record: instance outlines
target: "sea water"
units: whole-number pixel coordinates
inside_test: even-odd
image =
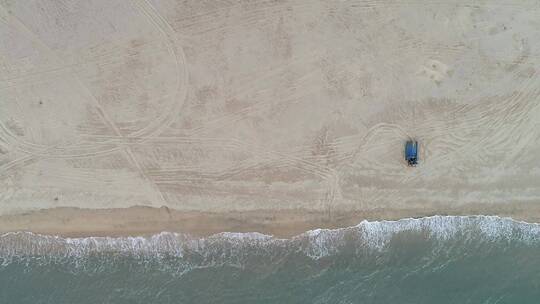
[[[93,238],[65,238],[32,234],[27,232],[8,233],[0,236],[0,303],[55,303],[350,303],[540,303],[540,226],[492,216],[436,216],[424,218],[393,221],[362,222],[357,226],[333,230],[322,229],[310,231],[289,239],[280,239],[257,233],[223,233],[204,238],[195,238],[188,235],[164,232],[150,237]]]

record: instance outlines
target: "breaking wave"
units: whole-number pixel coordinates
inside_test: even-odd
[[[250,256],[284,254],[292,252],[299,253],[311,258],[316,259],[340,253],[345,249],[357,252],[362,250],[383,251],[397,237],[404,234],[413,234],[429,240],[440,242],[458,238],[466,242],[471,240],[487,242],[501,241],[531,243],[540,241],[540,225],[494,216],[433,216],[416,219],[403,219],[395,221],[363,221],[356,226],[338,229],[320,229],[312,230],[288,239],[281,239],[258,233],[220,233],[204,238],[196,238],[187,234],[164,232],[146,237],[101,237],[67,238],[23,232],[6,233],[0,236],[0,258],[5,263],[14,258],[37,257],[62,258],[79,258],[104,254],[112,254],[116,256],[131,256],[139,258],[178,258],[200,265],[222,263],[242,264]]]
[[[35,303],[37,299],[48,298],[50,303],[110,303],[112,298],[134,303],[253,303],[255,299],[263,299],[265,303],[352,303],[361,298],[366,303],[395,303],[405,299],[409,303],[537,303],[540,293],[538,289],[540,262],[540,225],[492,216],[435,216],[394,221],[364,221],[355,226],[341,229],[318,229],[309,231],[288,239],[281,239],[258,233],[220,233],[201,239],[186,234],[165,232],[146,237],[106,237],[66,238],[22,232],[8,233],[0,236],[0,303]]]

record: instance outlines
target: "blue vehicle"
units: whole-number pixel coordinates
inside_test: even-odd
[[[405,158],[409,166],[416,166],[418,163],[418,142],[415,140],[410,140],[406,142],[405,149]]]

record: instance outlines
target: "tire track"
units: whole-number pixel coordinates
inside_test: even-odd
[[[83,61],[65,65],[60,65],[59,67],[46,69],[11,77],[0,79],[0,82],[8,83],[8,85],[0,85],[0,90],[4,90],[17,87],[33,85],[43,83],[48,80],[42,80],[46,74],[52,74],[51,76],[57,73],[73,70],[78,67],[94,64],[99,64],[100,67],[117,64],[123,60],[144,55],[149,55],[161,52],[161,50],[156,50],[154,49],[138,51],[133,54],[125,54],[127,49],[121,49],[118,54],[103,54],[91,57]],[[154,41],[144,43],[150,46]],[[107,61],[103,60],[107,58]]]
[[[182,73],[177,73],[176,82],[176,90],[174,95],[171,99],[172,107],[165,113],[164,117],[160,117],[153,123],[148,124],[146,127],[129,135],[136,137],[150,137],[158,135],[173,122],[174,119],[177,119],[184,104],[187,98],[188,88],[188,77],[187,62],[183,50],[177,46],[180,45],[175,36],[176,34],[170,25],[155,9],[147,0],[136,0],[135,5],[143,15],[147,16],[149,21],[161,32],[169,43],[169,50],[174,59],[177,72],[182,70]],[[182,64],[180,68],[180,59]]]
[[[180,73],[177,73],[177,81],[175,95],[171,96],[172,104],[170,109],[143,128],[131,134],[134,138],[138,136],[145,138],[158,134],[167,127],[179,112],[185,100],[187,92],[187,70],[185,64],[185,59],[182,51],[179,51],[171,40],[172,35],[168,34],[162,29],[151,19],[150,22],[156,26],[159,32],[163,33],[165,38],[169,41],[169,51],[175,60],[176,70],[180,72],[179,62],[177,52],[181,53],[183,68],[183,76],[179,77]],[[98,151],[90,153],[77,151],[78,147],[75,145],[61,149],[53,149],[54,152],[43,152],[48,146],[28,143],[22,140],[13,134],[12,135],[4,125],[0,125],[0,129],[10,137],[17,144],[17,148],[24,152],[49,157],[90,157],[94,155],[114,152],[118,150],[116,147],[110,147],[109,143],[100,143],[99,147],[107,147],[107,151]],[[6,20],[10,20],[13,26],[15,24],[18,29],[31,37],[41,48],[51,55],[52,51],[44,44],[25,26],[13,16],[6,12],[4,8],[0,6],[0,13],[2,13]],[[86,87],[87,96],[92,96],[91,101],[96,99],[78,77],[77,81],[82,87]],[[95,102],[101,116],[106,115],[105,111]],[[74,68],[71,66],[66,66],[67,71]],[[183,88],[183,92],[180,99],[179,92]],[[88,143],[82,143],[80,147],[90,144]],[[180,83],[179,78],[181,78],[185,81]],[[153,17],[143,14],[149,18]],[[60,63],[56,66],[62,66]],[[53,58],[57,57],[53,54]],[[75,74],[75,71],[70,72]],[[57,59],[55,61],[61,62]]]
[[[84,84],[75,71],[70,69],[69,71],[74,77],[77,83],[83,90],[86,96],[92,100],[99,114],[107,125],[112,129],[117,136],[122,136],[120,131],[111,119],[110,119],[88,87]],[[54,62],[61,62],[61,61],[54,51],[47,46],[43,41],[21,22],[15,18],[13,19],[16,25],[19,30],[24,32],[50,56],[55,59]],[[126,148],[121,150],[126,154],[128,159],[135,167],[143,179],[150,184],[158,195],[162,204],[166,205],[163,195],[159,189],[148,177],[144,172],[128,145]],[[39,152],[42,153],[47,150],[45,149]],[[1,128],[7,130],[3,125]],[[177,59],[176,64],[178,65]]]

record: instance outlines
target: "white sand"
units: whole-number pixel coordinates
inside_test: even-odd
[[[303,210],[320,213],[322,218],[336,214],[384,216],[387,209],[409,216],[442,213],[522,214],[531,206],[529,218],[540,218],[535,204],[540,204],[540,4],[536,1],[283,1],[180,1],[176,0],[98,1],[30,1],[0,0],[0,218],[42,209],[62,207],[113,209],[133,206],[166,207],[179,212],[211,212],[216,213]],[[403,159],[403,143],[410,135],[421,142],[420,166],[409,169]],[[16,229],[33,229],[32,222],[20,222]],[[133,217],[144,222],[144,212]]]

